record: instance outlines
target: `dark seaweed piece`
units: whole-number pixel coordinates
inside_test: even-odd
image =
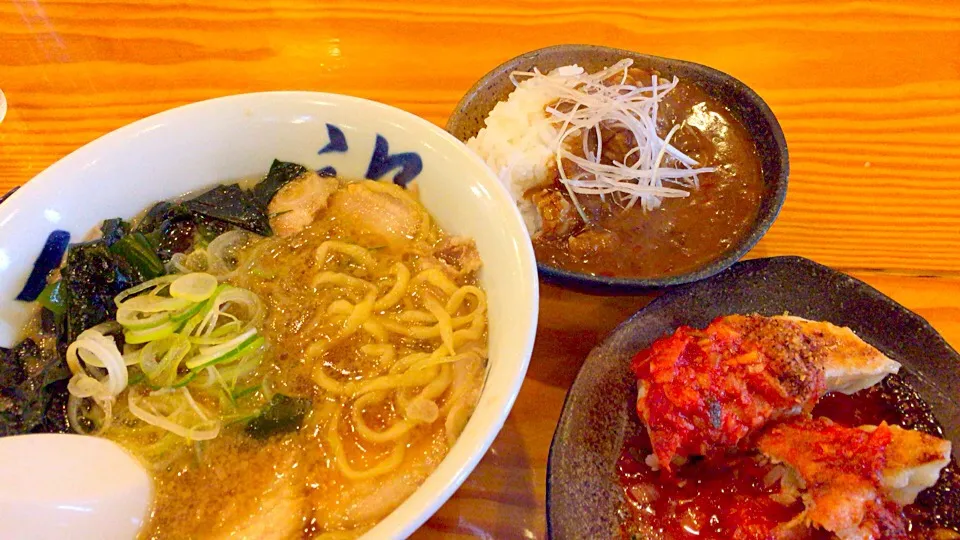
[[[40,324],[42,332],[52,335],[56,334],[58,326],[58,315],[49,309],[45,308],[40,311]]]
[[[284,162],[275,159],[272,164],[269,171],[262,181],[253,187],[251,194],[254,201],[265,211],[270,202],[278,191],[286,184],[307,172],[305,167],[296,163]]]
[[[245,430],[248,435],[258,440],[262,440],[277,434],[296,430],[300,427],[304,418],[311,408],[312,402],[309,398],[299,398],[276,394],[261,414],[248,423]]]
[[[130,232],[130,224],[121,218],[114,218],[112,219],[104,220],[100,227],[102,241],[109,247],[110,247]]]
[[[66,311],[67,341],[72,343],[82,331],[115,317],[116,309],[113,298],[122,291],[139,283],[139,280],[125,272],[117,262],[117,257],[111,253],[101,241],[72,245],[67,253],[67,261],[61,272],[66,301]]]
[[[24,382],[27,376],[23,366],[16,358],[14,350],[0,347],[0,387],[4,388],[14,386],[18,386]]]
[[[40,311],[40,332],[45,335],[55,338],[55,352],[59,358],[65,358],[66,352],[69,345],[67,341],[66,323],[66,319],[63,313],[58,314],[43,306]],[[66,308],[64,299],[64,313]]]
[[[166,201],[155,203],[147,212],[137,225],[135,230],[147,234],[156,231],[175,211],[175,205]]]
[[[136,231],[143,233],[153,246],[160,260],[165,263],[176,253],[188,253],[199,241],[207,243],[235,226],[230,223],[204,214],[191,211],[185,204],[163,202],[154,205],[137,226]]]
[[[70,373],[65,363],[56,355],[42,351],[34,340],[27,338],[12,349],[0,348],[0,361],[12,376],[4,379],[0,385],[0,436],[61,429],[60,424],[66,425],[65,418],[59,420],[60,412],[50,410],[50,405],[55,402],[65,415],[66,381]]]
[[[69,424],[67,409],[67,403],[69,396],[67,387],[69,379],[62,379],[47,386],[46,390],[50,398],[46,407],[46,411],[41,424],[33,429],[32,433],[67,433],[72,431]]]
[[[109,251],[118,257],[117,261],[128,274],[134,276],[140,281],[144,281],[158,277],[165,273],[164,264],[159,258],[154,247],[141,232],[135,231],[121,238],[109,247]]]
[[[208,217],[208,216],[197,214],[195,216],[197,227],[197,233],[204,242],[208,243],[217,237],[233,228],[231,224],[221,220]]]
[[[272,234],[268,218],[264,209],[260,207],[248,193],[235,184],[220,185],[192,199],[182,202],[183,206],[194,213],[223,221],[263,236],[268,236]]]
[[[21,301],[30,302],[36,300],[47,284],[47,279],[50,273],[60,265],[70,239],[70,232],[55,229],[48,237],[40,254],[34,263],[33,268],[21,292],[17,295],[16,299]]]
[[[188,253],[196,241],[197,224],[195,215],[181,205],[174,205],[166,213],[168,217],[158,225],[156,230],[151,234],[157,254],[161,261],[168,262],[174,253]]]

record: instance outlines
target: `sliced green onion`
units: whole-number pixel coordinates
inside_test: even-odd
[[[140,352],[140,367],[149,380],[152,386],[162,387],[171,385],[177,377],[179,365],[191,350],[191,343],[183,336],[175,333],[169,337],[147,343]]]
[[[136,371],[134,372],[130,372],[128,382],[128,386],[133,386],[138,384],[144,381],[146,377],[142,371]]]
[[[262,385],[258,384],[244,389],[233,392],[231,395],[234,400],[239,399],[245,396],[253,393],[260,389]]]
[[[219,345],[231,339],[242,332],[244,323],[239,320],[231,320],[217,328],[207,336],[197,337],[190,337],[191,342],[197,345]]]
[[[221,293],[229,287],[230,285],[222,284],[217,287],[212,296],[201,304],[202,306],[200,311],[188,319],[181,331],[184,335],[192,336],[199,329],[201,333],[206,327],[206,323],[211,313],[216,308],[218,299]]]
[[[200,302],[192,305],[189,307],[171,315],[170,320],[174,322],[181,323],[191,318],[200,312],[204,308],[204,303]]]
[[[256,334],[255,330],[250,330],[222,344],[214,346],[201,348],[197,356],[186,362],[186,367],[192,371],[197,371],[208,366],[228,361],[234,359],[243,354],[254,351],[263,345],[265,340]]]
[[[141,292],[148,291],[152,294],[158,293],[160,289],[164,288],[174,281],[178,277],[175,275],[168,275],[152,279],[138,285],[125,290],[119,294],[114,298],[114,302],[118,306],[128,298]]]
[[[191,301],[185,299],[151,295],[144,295],[132,298],[122,303],[120,307],[124,307],[148,313],[152,313],[181,310],[192,305]]]
[[[235,386],[238,380],[256,370],[259,366],[262,359],[262,354],[250,354],[237,362],[217,368],[220,375],[231,387]]]
[[[117,311],[116,320],[127,330],[142,330],[158,326],[170,320],[172,315],[192,307],[191,302],[181,299],[150,295],[144,295],[129,299],[121,303]]]
[[[265,340],[258,332],[266,311],[260,299],[250,291],[219,282],[214,275],[202,272],[157,276],[114,297],[117,307],[116,320],[96,326],[99,332],[115,332],[122,329],[125,339],[124,354],[117,356],[124,364],[123,374],[130,374],[129,385],[128,408],[138,418],[179,436],[195,440],[215,437],[220,429],[220,413],[240,414],[233,394],[238,381],[256,371],[262,359]],[[71,398],[75,401],[103,392],[96,378],[88,376],[72,383]],[[96,371],[100,366],[98,343],[91,342],[84,348],[76,349],[77,358]],[[191,396],[191,390],[209,394],[215,391],[220,401],[217,410],[209,412]],[[264,385],[255,384],[240,395],[248,395]],[[110,401],[105,399],[101,405],[109,416]],[[198,381],[197,375],[205,370],[208,376],[205,381]],[[51,295],[57,290],[50,286]]]
[[[169,385],[172,388],[179,388],[183,387],[193,381],[197,375],[197,372],[189,371]]]
[[[209,274],[201,272],[195,272],[178,277],[170,286],[169,292],[171,297],[180,299],[184,299],[193,302],[201,302],[211,297],[215,292],[218,286],[217,278]]]
[[[150,329],[161,325],[169,321],[171,315],[166,312],[153,313],[145,316],[142,312],[124,305],[118,308],[116,317],[118,322],[127,330],[137,331]]]
[[[129,344],[142,344],[147,342],[161,339],[169,336],[176,332],[178,327],[176,323],[169,321],[160,325],[138,330],[128,330],[124,332],[125,342]]]
[[[169,431],[186,439],[196,441],[214,439],[219,433],[222,423],[217,419],[210,419],[207,412],[200,408],[192,398],[186,388],[181,388],[177,393],[161,395],[157,392],[146,395],[142,395],[132,391],[128,393],[128,408],[130,412],[145,422]],[[151,412],[148,408],[157,412]],[[148,403],[153,406],[149,408]]]

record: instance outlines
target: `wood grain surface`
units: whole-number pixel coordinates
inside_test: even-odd
[[[767,100],[782,123],[790,147],[792,171],[789,194],[780,218],[750,256],[798,254],[852,273],[927,318],[956,348],[960,343],[960,1],[735,1],[641,2],[408,0],[403,2],[278,0],[177,2],[161,0],[3,0],[0,4],[0,84],[10,108],[0,127],[0,193],[23,183],[75,148],[136,119],[185,103],[234,93],[287,89],[323,90],[370,98],[403,108],[442,126],[460,96],[485,72],[517,53],[562,42],[598,43],[708,64],[741,79]],[[565,393],[587,352],[610,330],[649,299],[642,297],[595,298],[544,286],[537,345],[526,382],[506,426],[481,464],[460,490],[416,536],[433,537],[539,538],[545,535],[544,488],[547,451]]]

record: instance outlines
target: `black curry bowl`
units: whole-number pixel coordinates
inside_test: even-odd
[[[786,196],[789,171],[789,158],[784,134],[773,112],[757,93],[738,80],[713,68],[690,62],[653,56],[604,46],[568,44],[553,46],[522,54],[500,65],[482,77],[462,98],[447,122],[446,130],[463,142],[479,133],[488,114],[499,101],[505,100],[514,88],[509,76],[513,71],[529,71],[536,67],[545,72],[561,66],[576,64],[591,72],[613,64],[624,58],[632,58],[635,67],[655,70],[666,76],[676,76],[698,86],[724,106],[746,129],[754,140],[761,165],[763,188],[759,211],[748,232],[741,240],[703,266],[685,273],[646,278],[608,277],[567,270],[539,262],[538,267],[541,278],[548,282],[588,292],[607,294],[628,293],[698,281],[726,269],[752,249],[775,221]]]

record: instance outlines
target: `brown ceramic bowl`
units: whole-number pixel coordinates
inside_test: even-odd
[[[780,125],[769,107],[755,92],[738,80],[722,72],[703,65],[602,46],[569,44],[553,46],[522,54],[498,66],[479,80],[460,101],[447,123],[446,130],[462,141],[467,141],[483,127],[485,118],[496,103],[506,99],[514,87],[509,78],[512,71],[529,71],[536,67],[545,72],[564,65],[577,64],[591,72],[611,65],[624,58],[632,58],[636,67],[655,70],[668,77],[676,76],[701,88],[726,107],[753,137],[761,164],[765,187],[758,214],[748,234],[739,242],[702,267],[687,273],[646,278],[606,277],[565,270],[538,262],[539,275],[547,281],[586,291],[606,294],[638,292],[646,289],[670,286],[701,280],[726,269],[742,257],[755,245],[776,219],[786,195],[789,170],[788,150]]]

